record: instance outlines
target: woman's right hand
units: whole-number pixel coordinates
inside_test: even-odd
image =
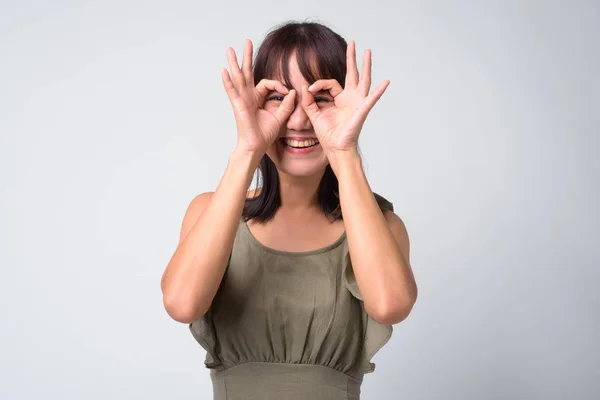
[[[255,86],[252,68],[252,59],[253,49],[251,40],[246,40],[244,50],[242,68],[240,69],[234,48],[228,47],[228,60],[231,76],[226,69],[222,69],[222,78],[225,89],[233,108],[238,132],[238,144],[237,149],[243,152],[255,153],[262,156],[276,139],[283,124],[294,109],[295,91],[287,89],[280,81],[263,79]],[[267,111],[263,107],[266,95],[273,91],[285,96],[277,109],[273,112]]]

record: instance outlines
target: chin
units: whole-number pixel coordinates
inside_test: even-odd
[[[275,164],[279,172],[295,177],[310,177],[319,175],[320,177],[324,172],[325,168],[327,164],[309,165],[291,165],[288,163],[282,163],[280,164]]]
[[[286,152],[281,146],[274,144],[268,149],[267,154],[274,164],[279,172],[296,177],[308,177],[323,174],[326,167],[329,164],[327,159],[321,150],[307,156],[299,156]]]

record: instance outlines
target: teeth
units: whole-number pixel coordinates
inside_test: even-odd
[[[308,147],[313,146],[318,143],[318,141],[313,139],[301,140],[300,141],[292,139],[284,139],[285,143],[289,146],[294,147]]]

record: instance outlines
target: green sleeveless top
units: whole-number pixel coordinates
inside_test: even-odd
[[[246,223],[241,218],[225,275],[209,310],[203,317],[190,325],[191,332],[200,345],[207,351],[205,365],[210,371],[215,400],[291,400],[358,400],[364,373],[374,372],[375,365],[370,360],[388,341],[392,334],[392,326],[379,324],[370,318],[366,313],[353,272],[345,233],[332,244],[316,250],[304,252],[286,252],[264,246],[253,236]],[[393,204],[375,193],[382,210],[393,210]]]

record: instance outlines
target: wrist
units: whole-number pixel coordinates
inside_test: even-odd
[[[332,169],[338,178],[344,171],[349,170],[358,169],[362,170],[362,160],[359,153],[357,149],[348,150],[331,152],[327,156]]]
[[[263,152],[250,150],[242,149],[238,147],[234,151],[230,153],[229,157],[229,161],[235,163],[249,164],[250,166],[254,166],[254,169],[257,168],[264,153]]]
[[[226,171],[227,176],[239,183],[244,185],[246,189],[251,183],[258,167],[260,159],[256,154],[242,151],[233,151],[229,156]]]

